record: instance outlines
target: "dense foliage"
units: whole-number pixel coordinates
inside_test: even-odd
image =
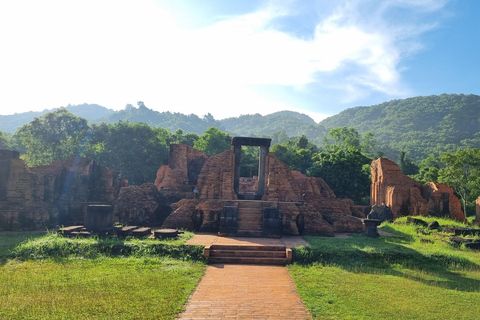
[[[10,138],[7,133],[0,131],[0,149],[9,149],[11,146],[10,142]]]
[[[389,158],[398,161],[400,157],[400,153],[404,151],[416,162],[432,154],[438,156],[445,152],[457,151],[458,148],[472,148],[480,146],[480,96],[470,95],[443,94],[438,96],[416,97],[412,98],[395,100],[368,107],[359,107],[347,109],[336,115],[322,121],[320,125],[329,128],[346,126],[355,128],[359,133],[364,134],[368,131],[372,132],[378,141],[378,148],[384,152]]]
[[[194,146],[210,155],[217,154],[230,148],[230,136],[213,127],[209,129],[201,136],[195,133],[184,133],[180,128],[172,134],[169,130],[159,127],[152,127],[142,122],[119,121],[114,124],[103,123],[88,125],[87,120],[76,116],[65,109],[60,109],[37,118],[20,128],[11,139],[5,134],[0,135],[0,143],[5,144],[5,148],[13,148],[21,152],[21,156],[29,166],[45,165],[77,156],[89,157],[97,160],[103,165],[122,172],[123,176],[130,184],[137,185],[149,182],[154,182],[158,168],[168,163],[169,147],[170,143],[183,143]],[[14,142],[15,146],[11,146],[10,140]]]
[[[468,149],[455,152],[446,152],[438,159],[446,166],[438,170],[438,181],[451,186],[462,201],[464,212],[473,211],[475,199],[480,195],[480,149]],[[468,205],[470,208],[466,209]]]
[[[34,166],[50,164],[55,161],[64,160],[81,154],[81,146],[85,141],[89,127],[86,120],[76,116],[64,109],[61,109],[55,112],[49,113],[41,117],[36,118],[31,122],[22,126],[15,134],[15,139],[20,141],[26,151],[24,158],[26,162],[29,166]]]
[[[24,125],[11,137],[6,133],[0,133],[0,147],[17,149],[30,166],[45,164],[75,156],[87,156],[98,160],[103,165],[122,172],[132,185],[154,181],[156,170],[168,161],[168,148],[171,143],[183,143],[204,151],[209,157],[229,149],[232,135],[244,135],[270,137],[272,141],[271,151],[292,170],[298,170],[305,174],[323,178],[334,191],[337,197],[350,197],[358,204],[368,204],[370,171],[369,165],[373,159],[385,155],[399,164],[403,173],[423,183],[430,181],[444,182],[452,186],[469,214],[473,214],[475,198],[480,194],[479,182],[474,179],[476,173],[467,178],[461,174],[468,162],[461,152],[471,153],[480,146],[480,97],[473,95],[445,95],[421,97],[392,101],[369,107],[359,107],[346,110],[316,125],[310,117],[295,112],[283,111],[266,116],[248,115],[217,121],[209,113],[202,118],[149,110],[140,100],[137,107],[128,104],[124,110],[116,112],[94,105],[71,106],[43,115]],[[258,148],[244,148],[241,164],[241,176],[252,176],[258,172]],[[106,122],[87,124],[87,120],[72,114],[68,110],[80,113],[87,109],[93,117],[102,115]],[[468,187],[454,181],[453,177],[464,177],[460,180],[468,183]],[[226,127],[230,133],[226,133],[222,126]]]
[[[137,107],[128,104],[124,110],[114,111],[96,105],[66,106],[67,110],[94,123],[105,122],[111,125],[119,121],[144,122],[153,127],[161,127],[173,132],[178,129],[191,133],[202,134],[212,126],[233,136],[255,136],[272,138],[272,144],[283,143],[289,138],[305,135],[310,141],[321,147],[324,143],[323,139],[332,128],[352,127],[363,136],[370,131],[378,141],[376,149],[369,153],[371,157],[380,151],[394,161],[400,161],[401,152],[406,152],[406,156],[416,163],[430,154],[439,156],[444,152],[451,152],[461,148],[478,148],[480,144],[480,95],[444,94],[436,96],[416,97],[389,101],[381,104],[368,107],[356,107],[345,110],[316,124],[311,118],[303,114],[289,111],[283,111],[263,116],[259,114],[245,115],[216,121],[210,113],[202,117],[169,112],[159,112],[149,109],[140,100]],[[36,117],[44,115],[45,112],[31,112],[0,117],[0,130],[13,134],[20,126],[31,121]]]
[[[107,166],[116,170],[122,171],[124,178],[128,180],[130,184],[136,185],[151,182],[160,166],[168,163],[168,149],[167,144],[171,135],[167,130],[160,128],[152,128],[144,123],[132,123],[120,121],[113,125],[103,123],[99,125],[93,125],[90,131],[90,138],[85,144],[85,149],[82,155],[96,159]]]

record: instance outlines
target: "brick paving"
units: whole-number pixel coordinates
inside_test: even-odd
[[[237,265],[219,264],[208,266],[205,274],[195,291],[187,302],[185,311],[177,318],[182,320],[191,319],[291,319],[299,320],[312,318],[303,303],[286,268],[281,266]]]
[[[299,320],[312,318],[299,296],[293,281],[286,268],[281,266],[245,265],[223,264],[208,265],[204,276],[185,306],[185,311],[178,316],[180,320],[193,319],[291,319]],[[217,244],[226,245],[284,245],[288,248],[301,245],[309,245],[300,237],[283,237],[279,239],[269,238],[225,237],[220,237],[210,234],[197,234],[186,244],[207,245]]]
[[[209,246],[213,244],[228,245],[281,245],[281,246],[285,245],[285,247],[290,248],[298,246],[307,246],[309,245],[302,237],[298,236],[285,236],[281,238],[263,238],[241,237],[218,237],[217,235],[206,233],[196,233],[193,238],[190,239],[185,243],[193,245],[202,245]]]

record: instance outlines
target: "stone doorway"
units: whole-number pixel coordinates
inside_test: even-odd
[[[271,139],[265,138],[239,137],[233,137],[231,143],[233,148],[235,161],[234,182],[234,191],[239,200],[260,200],[265,193],[266,157],[269,151]],[[242,146],[246,146],[259,147],[259,161],[257,179],[256,183],[256,188],[252,188],[246,193],[242,193],[240,189],[241,171]]]

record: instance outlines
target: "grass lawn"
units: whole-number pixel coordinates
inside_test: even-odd
[[[480,314],[480,253],[466,249],[452,247],[446,243],[444,234],[405,224],[401,218],[397,224],[385,224],[382,229],[402,236],[373,239],[360,235],[354,235],[345,239],[306,237],[312,248],[294,248],[294,260],[299,261],[289,266],[289,270],[293,277],[301,296],[315,319],[478,319]],[[439,220],[443,226],[452,222]]]
[[[11,250],[17,245],[22,242],[28,239],[43,237],[47,232],[0,232],[0,264],[4,264],[6,262]]]
[[[131,248],[143,248],[141,253],[135,251],[134,256],[126,257],[121,255],[122,250],[117,251],[119,242],[101,242],[101,249],[114,247],[116,255],[102,255],[95,243],[95,239],[88,240],[80,239],[76,240],[48,235],[17,246],[16,253],[23,257],[25,252],[35,259],[6,259],[5,254],[21,241],[30,237],[26,234],[13,237],[9,234],[0,234],[1,253],[5,260],[0,267],[0,319],[174,319],[182,310],[183,306],[205,271],[205,262],[188,259],[184,260],[155,255],[155,251],[160,245],[159,240],[124,241],[129,253],[133,252]],[[57,248],[61,246],[64,256],[55,255],[49,258],[50,248]],[[83,254],[74,256],[64,253],[74,250]],[[32,252],[32,247],[37,247],[39,252]],[[85,253],[93,257],[85,259]],[[179,245],[177,240],[173,245]]]

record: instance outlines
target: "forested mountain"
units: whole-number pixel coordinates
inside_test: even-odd
[[[8,132],[12,134],[16,132],[21,126],[30,122],[36,117],[39,117],[47,113],[60,109],[61,108],[55,108],[53,109],[47,109],[42,111],[36,112],[32,112],[18,113],[11,115],[0,115],[0,131]],[[78,116],[86,119],[92,122],[100,118],[105,117],[114,112],[114,111],[101,106],[96,104],[82,104],[80,105],[68,105],[65,109],[74,114]]]
[[[480,148],[480,96],[474,95],[452,94],[443,94],[438,96],[417,97],[405,99],[399,99],[368,107],[358,107],[345,110],[336,115],[323,120],[319,125],[328,128],[341,127],[345,126],[354,128],[361,134],[371,131],[377,140],[377,150],[385,152],[392,160],[398,160],[400,151],[405,151],[409,157],[415,160],[423,159],[430,153],[438,155],[445,151],[456,151],[459,147]]]
[[[284,141],[288,137],[308,136],[309,141],[321,146],[323,138],[327,135],[330,129],[340,127],[354,127],[362,136],[368,131],[372,132],[377,142],[376,150],[384,153],[393,160],[398,161],[402,151],[406,152],[407,156],[417,161],[432,153],[438,156],[445,151],[454,151],[460,148],[480,148],[480,95],[443,94],[438,96],[417,97],[405,99],[398,99],[367,107],[358,107],[347,109],[334,116],[328,118],[317,124],[308,116],[297,112],[283,111],[263,116],[259,114],[241,116],[218,120],[209,114],[202,117],[192,114],[188,115],[169,112],[160,112],[149,109],[140,101],[137,108],[128,104],[124,110],[115,111],[96,105],[87,104],[75,106],[66,106],[67,110],[94,123],[105,122],[113,124],[119,121],[144,122],[151,126],[161,127],[174,132],[178,129],[182,129],[184,133],[191,132],[202,135],[209,127],[215,127],[232,135],[243,136],[273,137],[273,143]],[[0,130],[13,134],[19,127],[52,110],[46,110],[42,112],[31,112],[0,117]]]
[[[120,121],[143,122],[153,127],[161,127],[174,132],[178,129],[181,129],[185,132],[190,132],[200,134],[202,134],[211,127],[215,127],[222,131],[226,131],[220,121],[215,120],[211,114],[207,114],[201,118],[194,114],[186,115],[181,113],[163,112],[154,111],[148,108],[140,101],[137,108],[131,105],[127,105],[125,109],[113,113],[106,117],[100,119],[96,122],[103,121],[110,124]]]
[[[259,114],[247,115],[242,115],[238,117],[232,117],[220,121],[229,133],[242,136],[269,136],[277,132],[284,130],[287,135],[291,137],[295,136],[299,136],[303,134],[313,136],[320,133],[317,128],[314,120],[308,116],[297,112],[287,111],[282,111],[263,116]]]

